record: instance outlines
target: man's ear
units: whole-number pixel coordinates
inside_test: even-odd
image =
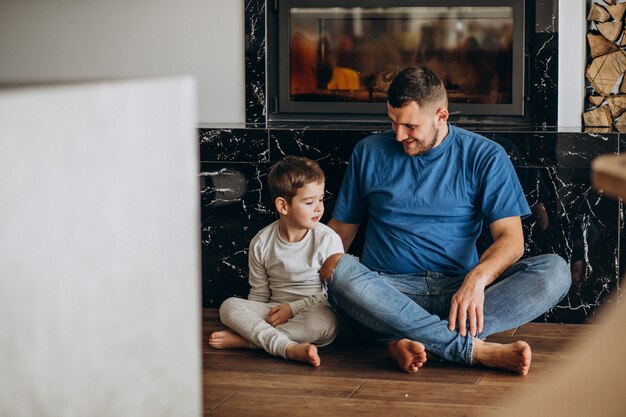
[[[442,123],[446,123],[449,117],[449,112],[447,108],[440,108],[436,111],[435,116],[435,120],[437,125],[438,125]]]
[[[285,215],[287,214],[288,204],[288,203],[285,198],[281,197],[277,197],[274,202],[275,204],[276,209],[278,213]]]

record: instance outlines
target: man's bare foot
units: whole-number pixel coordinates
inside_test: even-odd
[[[315,367],[320,366],[321,360],[318,354],[317,347],[309,343],[291,343],[287,346],[285,354],[288,359],[305,362],[308,362]]]
[[[324,262],[319,272],[321,281],[327,281],[332,278],[332,274],[336,266],[340,259],[344,254],[342,253],[337,253],[328,257]]]
[[[427,357],[425,348],[423,344],[409,339],[392,340],[388,345],[388,351],[390,355],[404,371],[411,373],[417,372],[427,361]]]
[[[530,346],[525,341],[518,341],[507,344],[502,344],[487,342],[474,338],[474,348],[472,357],[473,361],[488,367],[504,369],[516,372],[523,376],[527,374],[530,368],[532,356],[532,352]]]
[[[226,330],[224,331],[216,331],[212,333],[209,338],[209,346],[218,349],[225,349],[250,348],[248,341],[233,331]]]

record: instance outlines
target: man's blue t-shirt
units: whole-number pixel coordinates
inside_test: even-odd
[[[355,224],[368,220],[364,247],[361,262],[372,270],[385,273],[404,274],[432,271],[463,275],[470,271],[478,262],[476,241],[481,232],[483,221],[489,224],[502,218],[529,215],[530,211],[515,171],[502,146],[480,135],[449,125],[449,132],[441,144],[422,155],[411,157],[404,153],[402,144],[396,141],[394,131],[372,135],[359,142],[353,151],[333,213],[335,219],[341,222]]]

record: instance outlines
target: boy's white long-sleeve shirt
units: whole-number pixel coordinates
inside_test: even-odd
[[[287,242],[279,236],[279,221],[277,220],[257,233],[250,243],[249,254],[249,281],[251,288],[247,299],[262,302],[288,303],[294,316],[302,310],[318,302],[326,300],[319,276],[319,271],[324,261],[332,254],[344,252],[340,237],[329,227],[320,223],[314,229],[310,229],[302,240],[298,242]]]

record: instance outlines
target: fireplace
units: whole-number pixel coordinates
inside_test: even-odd
[[[386,90],[394,75],[404,67],[423,64],[441,77],[449,93],[451,120],[458,123],[489,119],[494,123],[535,124],[537,110],[532,90],[534,65],[529,53],[535,40],[535,0],[502,0],[498,2],[479,0],[365,0],[283,0],[268,3],[267,24],[267,121],[386,121]]]

